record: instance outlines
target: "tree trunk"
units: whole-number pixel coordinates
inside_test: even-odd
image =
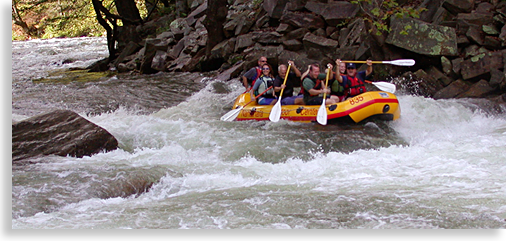
[[[96,18],[100,25],[103,26],[106,30],[107,36],[107,40],[108,44],[107,44],[109,52],[109,61],[112,61],[115,57],[115,53],[116,53],[114,45],[115,41],[113,37],[113,33],[114,31],[104,18],[102,14],[102,11],[107,11],[103,6],[101,1],[99,0],[92,0],[92,3],[96,14]],[[103,14],[107,16],[107,12]]]
[[[207,15],[204,24],[208,32],[208,38],[206,48],[206,55],[209,60],[212,48],[225,39],[225,36],[223,28],[228,13],[227,0],[208,0]]]
[[[115,2],[118,13],[122,18],[124,20],[123,23],[124,26],[135,25],[142,23],[142,19],[141,19],[139,11],[136,5],[135,0],[116,0]]]

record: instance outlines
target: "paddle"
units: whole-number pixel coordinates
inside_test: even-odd
[[[397,59],[399,60],[385,61],[372,61],[373,64],[390,64],[400,66],[412,66],[415,64],[415,60],[411,59]],[[352,61],[344,60],[340,62],[351,63],[366,63],[366,61]]]
[[[374,85],[381,90],[386,92],[395,93],[396,89],[396,86],[393,84],[385,82],[374,82],[366,80],[365,82],[369,83]]]
[[[285,88],[283,88],[280,93],[280,95],[277,102],[273,107],[271,110],[269,117],[269,119],[273,122],[278,122],[280,118],[281,114],[281,101],[284,89]],[[290,63],[287,69],[287,71],[285,75],[284,81],[282,85],[285,85],[288,77],[291,65]]]
[[[324,93],[323,97],[322,104],[319,109],[317,113],[317,122],[321,124],[322,125],[326,125],[327,123],[327,113],[325,104],[326,102],[326,93],[327,85],[329,78],[330,72],[332,71],[329,66],[326,67],[328,68],[327,70],[326,79],[324,87]]]
[[[232,121],[236,119],[242,109],[246,106],[254,101],[259,97],[261,96],[273,87],[273,86],[270,87],[266,89],[266,90],[255,97],[254,99],[247,103],[243,106],[238,107],[228,112],[220,118],[220,120],[225,121]]]

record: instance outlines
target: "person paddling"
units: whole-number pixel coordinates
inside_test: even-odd
[[[345,94],[346,98],[353,97],[366,92],[365,83],[365,79],[373,72],[372,63],[371,59],[366,61],[367,67],[368,68],[364,71],[357,72],[356,65],[353,63],[346,63],[347,70],[347,74],[343,76],[341,75],[337,75],[336,78],[340,84],[341,83],[345,89]],[[341,64],[341,60],[337,58],[336,63],[337,67]]]
[[[278,70],[278,74],[274,82],[274,88],[277,96],[279,96],[282,89],[284,89],[281,102],[282,105],[300,105],[304,104],[302,95],[298,96],[294,96],[293,94],[295,82],[300,82],[301,73],[299,69],[295,65],[293,61],[288,61],[288,62],[293,70],[293,72],[288,73],[287,79],[285,85],[283,85],[284,80],[287,73],[287,65],[283,64],[279,65]]]
[[[322,73],[320,75],[320,68],[318,64],[310,64],[308,71],[301,76],[304,78],[302,84],[302,89],[304,96],[303,100],[306,105],[321,105],[323,102],[323,98],[322,96],[325,91],[326,93],[326,103],[327,105],[336,103],[335,99],[329,97],[331,91],[328,87],[324,90],[324,83],[326,75]],[[332,66],[333,65],[329,64],[330,68],[327,70],[332,72]],[[333,78],[332,75],[329,80]]]

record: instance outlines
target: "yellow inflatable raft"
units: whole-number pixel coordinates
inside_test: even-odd
[[[375,118],[383,120],[397,120],[400,116],[400,108],[397,97],[391,93],[380,91],[369,91],[362,94],[338,103],[326,106],[328,123],[339,122],[347,122],[351,121],[357,123],[369,118]],[[233,106],[233,110],[242,106],[244,107],[240,112],[235,120],[239,121],[252,120],[259,120],[257,121],[269,120],[269,115],[273,106],[271,105],[258,105],[255,101],[251,102],[251,97],[249,93],[239,95]],[[282,105],[281,119],[299,122],[315,122],[320,105]]]

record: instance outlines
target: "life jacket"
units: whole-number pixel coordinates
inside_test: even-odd
[[[347,76],[348,81],[346,82],[345,86],[344,86],[346,90],[345,93],[348,97],[352,97],[363,93],[367,91],[366,90],[363,80],[359,79],[356,75],[355,77]]]
[[[262,74],[262,69],[257,66],[255,67],[256,73],[256,74],[252,81],[251,86],[255,86],[254,85],[256,81]]]
[[[258,93],[263,93],[263,92],[274,84],[274,79],[268,76],[266,76],[262,75],[261,77],[256,80],[261,82],[257,90],[254,91],[255,96],[257,96],[260,94]],[[274,94],[274,88],[272,88],[266,92],[261,96],[263,97],[270,98],[274,98],[273,92]]]
[[[309,76],[305,77],[308,78],[315,84],[313,88],[314,89],[320,89],[324,86],[322,86],[322,81],[319,79],[318,78],[315,80]],[[301,84],[302,88],[301,87],[300,93],[302,93],[303,94],[305,98],[317,96],[319,95],[311,95],[308,90],[305,90],[303,86],[303,84]]]

